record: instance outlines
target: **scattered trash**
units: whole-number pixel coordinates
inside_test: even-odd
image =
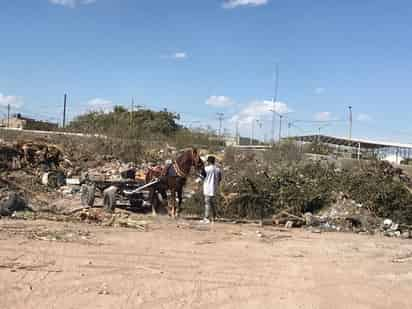
[[[285,225],[285,228],[289,229],[293,228],[294,224],[294,222],[292,221],[287,221]]]

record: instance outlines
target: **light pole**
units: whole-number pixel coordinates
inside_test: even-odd
[[[262,128],[262,122],[258,119],[256,119],[256,123],[258,127],[258,128]]]
[[[255,121],[256,120],[252,119],[252,124],[251,122],[252,127],[251,130],[250,145],[253,145],[254,133],[254,129]]]
[[[11,108],[10,104],[8,104],[7,109],[7,128],[11,127],[10,126],[10,108]]]
[[[352,110],[352,106],[349,106],[349,140],[353,139],[352,138],[352,133],[353,119]]]
[[[280,117],[279,124],[279,141],[281,140],[282,132],[282,123],[283,115],[281,114],[279,114],[279,119]]]
[[[288,114],[288,112],[281,114],[283,113],[280,113],[273,109],[269,110],[274,114],[278,115],[279,117],[279,137],[278,135],[279,141],[280,141],[282,137],[282,121],[285,116],[286,118],[286,114]]]

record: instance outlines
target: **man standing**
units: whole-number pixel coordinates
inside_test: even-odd
[[[216,160],[214,156],[209,156],[207,159],[208,165],[205,169],[204,177],[203,190],[204,195],[205,199],[205,215],[202,223],[210,223],[210,219],[213,223],[216,215],[216,199],[215,197],[219,187],[219,185],[222,179],[222,173],[219,167],[215,165]]]

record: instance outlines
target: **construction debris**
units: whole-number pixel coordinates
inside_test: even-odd
[[[269,156],[260,157],[256,154],[238,154],[229,152],[225,154],[224,179],[222,194],[218,199],[218,216],[235,220],[243,219],[258,220],[271,218],[274,223],[290,228],[305,227],[317,232],[332,231],[366,233],[380,232],[389,237],[409,237],[412,224],[412,180],[402,170],[384,162],[358,162],[347,168],[338,167],[332,163],[307,160],[293,156],[293,160],[285,160],[283,155],[276,157],[278,161],[269,161]],[[67,216],[80,222],[132,228],[142,231],[147,231],[147,222],[120,213],[108,214],[99,208],[93,208],[87,203],[86,207],[79,207],[80,194],[85,184],[85,179],[102,180],[144,180],[145,172],[152,164],[123,162],[112,155],[98,154],[90,152],[77,152],[74,141],[63,147],[46,142],[21,141],[12,143],[0,142],[0,215],[9,217],[16,211],[31,209],[38,211],[47,211],[57,216]],[[194,183],[188,186],[190,193],[185,194],[184,212],[200,216],[203,211],[203,200],[199,184]],[[148,150],[154,160],[165,159],[163,154]],[[67,201],[73,202],[74,207],[67,207]],[[103,197],[96,193],[96,203]]]

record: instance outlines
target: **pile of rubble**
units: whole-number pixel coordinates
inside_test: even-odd
[[[374,232],[379,226],[380,220],[377,218],[367,209],[361,204],[351,199],[341,191],[337,196],[333,204],[322,209],[315,215],[308,213],[304,215],[306,221],[305,222],[307,226],[317,226],[324,230],[331,231],[338,231],[363,233]]]
[[[106,218],[103,209],[81,209],[80,204],[80,196],[82,184],[89,180],[96,181],[116,181],[126,179],[143,179],[149,164],[141,164],[125,163],[109,155],[102,155],[90,158],[81,157],[80,162],[79,157],[69,152],[64,152],[63,148],[41,141],[19,142],[7,143],[0,140],[0,216],[15,217],[16,213],[28,210],[34,211],[36,215],[48,213],[63,220],[67,220],[66,215],[77,221],[101,223],[110,221],[112,217]],[[116,218],[114,226],[131,226],[135,225],[132,221]]]

